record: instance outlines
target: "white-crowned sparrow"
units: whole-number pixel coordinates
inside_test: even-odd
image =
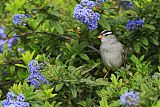
[[[99,39],[100,37],[101,43],[100,50],[101,58],[108,71],[113,70],[117,70],[120,66],[121,68],[121,66],[124,61],[124,52],[123,48],[121,44],[116,38],[111,31],[103,30],[105,31],[102,31],[98,37]]]

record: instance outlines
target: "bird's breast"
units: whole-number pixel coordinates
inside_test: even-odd
[[[110,67],[112,69],[116,69],[120,67],[122,63],[122,58],[121,51],[120,47],[115,44],[116,45],[112,45],[102,44],[100,47],[101,57],[106,67]]]

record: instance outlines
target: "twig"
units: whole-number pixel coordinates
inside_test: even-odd
[[[8,42],[11,38],[8,38],[8,35],[13,31],[15,30],[13,29],[12,29],[6,34],[6,38],[0,38],[1,39],[6,40],[7,38],[7,40],[4,44]],[[2,44],[1,44],[0,47],[4,45]]]
[[[22,34],[24,35],[37,34],[42,34],[53,35],[57,37],[64,38],[68,40],[73,40],[71,37],[63,36],[53,33],[49,32],[29,32]]]
[[[35,32],[37,30],[40,25],[45,21],[43,20],[45,20],[47,19],[43,18],[34,30]]]
[[[88,47],[96,52],[100,54],[100,51],[94,47],[90,45]]]

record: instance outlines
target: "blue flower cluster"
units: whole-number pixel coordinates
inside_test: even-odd
[[[125,9],[127,10],[128,9],[132,8],[133,4],[133,3],[129,1],[121,0],[119,4],[121,6]]]
[[[2,101],[1,105],[2,103],[2,107],[29,107],[29,103],[27,102],[25,102],[25,96],[22,94],[17,95],[19,96],[15,96],[13,92],[8,92],[7,97],[7,99]]]
[[[40,68],[37,61],[33,60],[30,62],[29,61],[28,68],[29,66],[29,71],[30,75],[27,79],[28,82],[32,84],[31,85],[35,87],[37,90],[40,86],[40,85],[44,84],[48,84],[49,83],[48,80],[46,80],[42,74],[40,72]]]
[[[122,104],[126,106],[134,106],[138,105],[139,101],[140,103],[140,98],[139,93],[132,90],[128,92],[127,92],[122,95],[121,95],[120,99],[121,103]]]
[[[88,29],[93,30],[95,30],[98,26],[98,21],[100,18],[100,14],[98,13],[93,11],[92,8],[98,4],[100,4],[98,3],[103,1],[101,0],[98,1],[100,2],[96,2],[87,0],[82,0],[81,3],[76,5],[74,9],[73,16],[75,18],[80,21],[84,24],[88,24]],[[106,0],[102,0],[104,1]]]
[[[22,14],[15,14],[13,18],[13,22],[16,26],[17,25],[23,24],[25,26],[27,24],[27,20],[26,20],[28,17],[27,13],[26,15]]]
[[[15,36],[14,38],[13,36],[12,38],[8,40],[7,36],[4,32],[4,27],[1,27],[0,30],[0,53],[3,53],[3,47],[4,43],[8,43],[8,50],[9,52],[13,44],[16,40]]]
[[[98,0],[99,3],[107,1],[105,0]]]
[[[143,27],[144,21],[141,19],[137,19],[139,20],[134,21],[136,20],[129,20],[127,24],[126,25],[126,29],[131,30],[138,29]]]

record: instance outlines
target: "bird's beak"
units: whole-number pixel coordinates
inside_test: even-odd
[[[101,39],[104,37],[101,35],[99,35],[98,38]]]

